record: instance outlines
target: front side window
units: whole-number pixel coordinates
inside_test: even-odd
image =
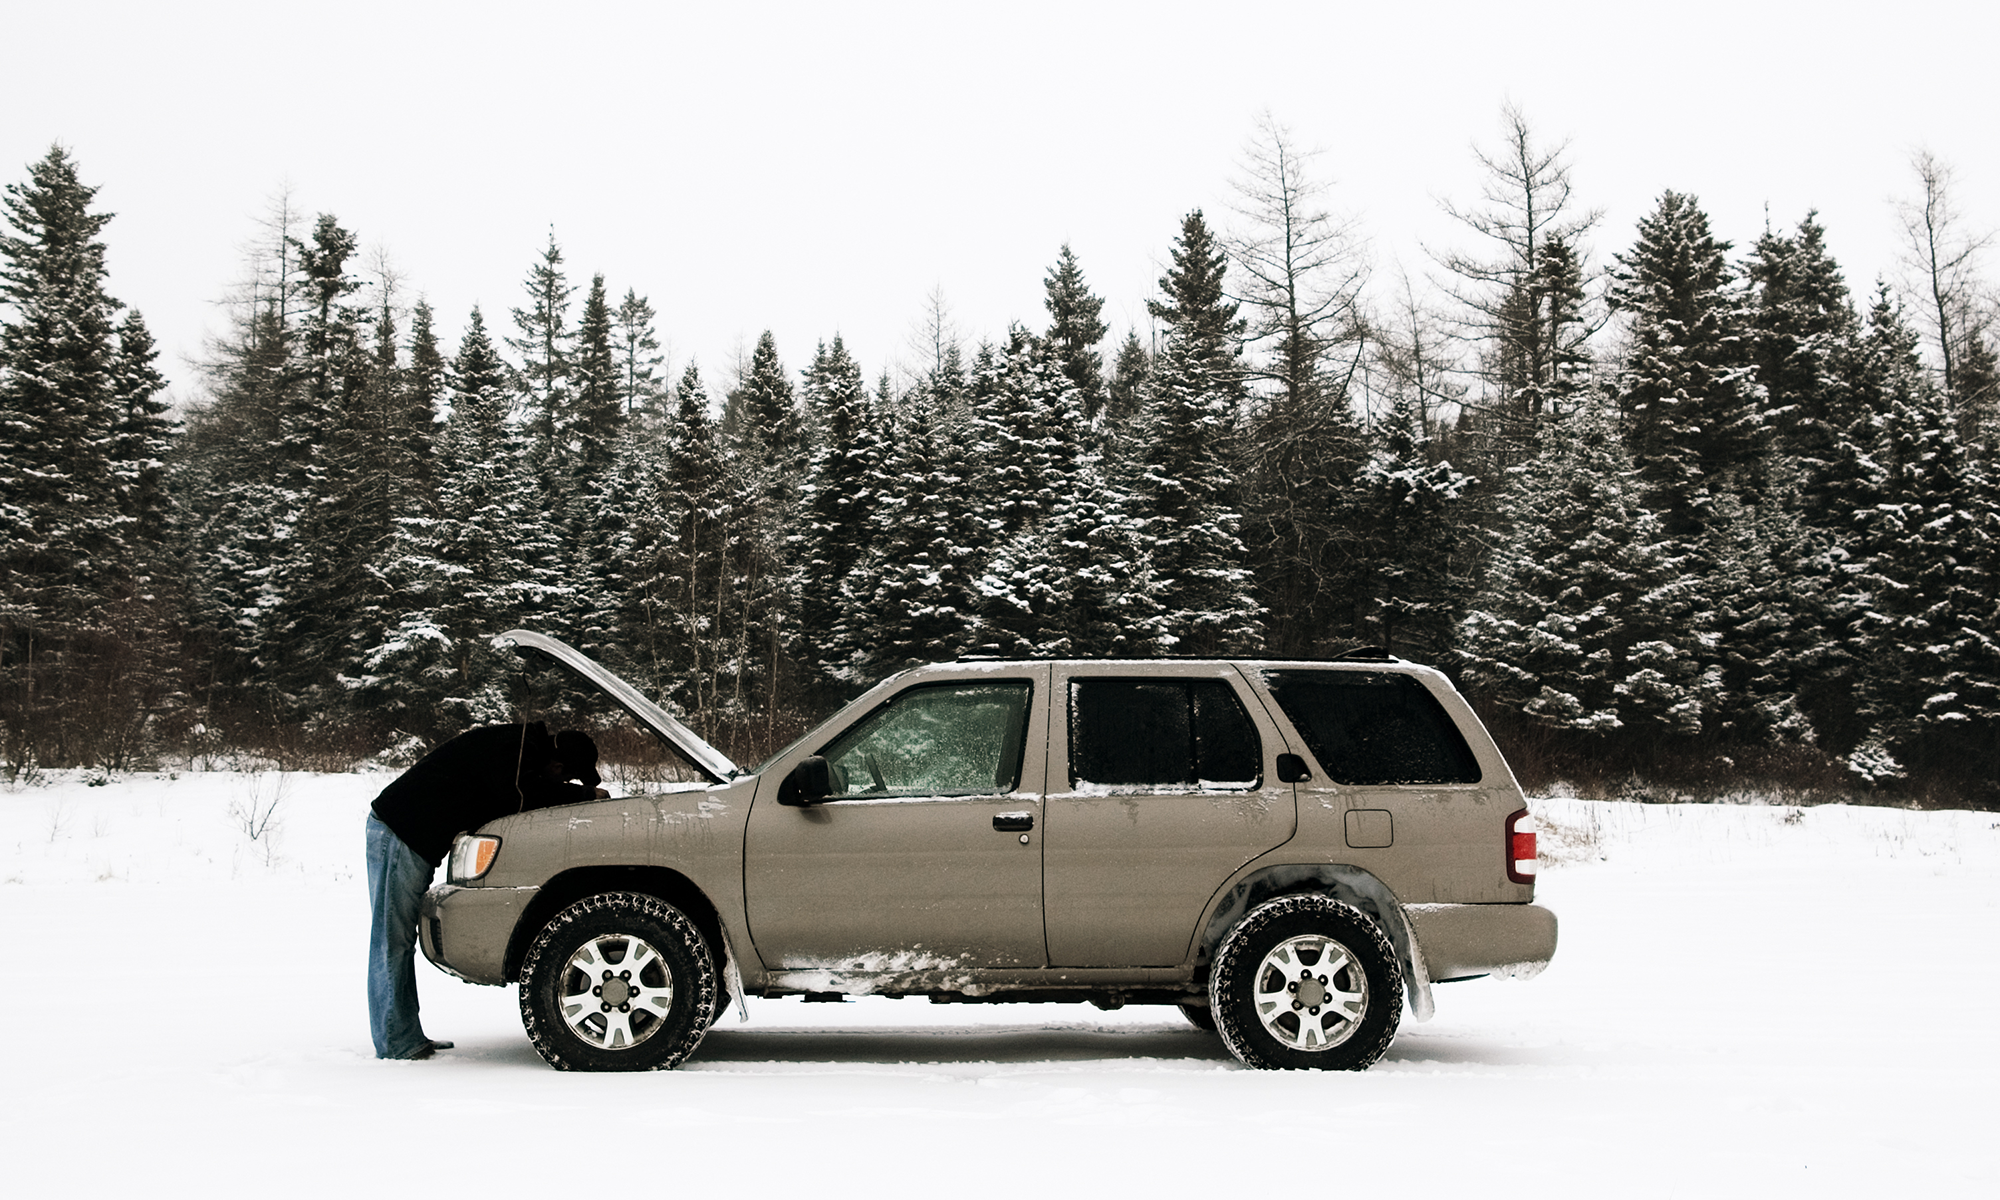
[[[1120,787],[1255,788],[1261,780],[1262,747],[1254,726],[1229,684],[1221,679],[1078,679],[1070,684],[1069,742],[1071,783]]]
[[[859,796],[993,795],[1012,791],[1019,781],[1031,684],[1011,681],[919,686],[898,694],[838,738],[824,753],[832,770],[835,798]]]
[[[1357,785],[1476,783],[1483,777],[1475,755],[1443,706],[1419,681],[1405,673],[1290,669],[1266,672],[1269,689],[1330,779],[1340,784]]]

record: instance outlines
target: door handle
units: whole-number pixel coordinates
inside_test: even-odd
[[[1009,832],[1023,832],[1032,831],[1034,824],[1034,816],[1032,812],[1007,812],[994,815],[992,819],[992,826],[996,831]]]

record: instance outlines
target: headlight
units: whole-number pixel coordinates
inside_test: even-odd
[[[461,835],[455,842],[449,858],[448,882],[459,883],[478,879],[490,869],[497,856],[502,841],[498,837]]]

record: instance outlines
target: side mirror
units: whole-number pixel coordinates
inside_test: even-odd
[[[1302,757],[1293,753],[1281,753],[1276,759],[1276,770],[1279,781],[1285,783],[1297,783],[1310,780],[1312,776]]]
[[[781,803],[793,806],[805,806],[826,800],[833,792],[831,768],[824,756],[814,755],[803,759],[789,775],[779,797]]]

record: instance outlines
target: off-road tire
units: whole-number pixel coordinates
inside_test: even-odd
[[[1262,1069],[1364,1070],[1380,1059],[1394,1039],[1403,1006],[1403,978],[1393,947],[1379,926],[1358,908],[1322,895],[1297,895],[1278,898],[1255,909],[1227,935],[1217,952],[1210,980],[1211,1012],[1226,1046],[1243,1064]],[[1298,968],[1302,979],[1292,979],[1292,968]],[[1313,1010],[1293,1004],[1302,998]]]
[[[1176,1007],[1191,1025],[1200,1030],[1210,1033],[1216,1033],[1217,1029],[1212,1010],[1209,1006],[1183,1002]]]
[[[628,1071],[671,1069],[692,1054],[714,1019],[720,991],[712,957],[700,931],[682,912],[657,897],[635,892],[609,892],[586,897],[562,910],[534,937],[523,963],[519,996],[524,1028],[538,1053],[557,1070]],[[576,988],[579,955],[603,955],[599,965],[613,972],[640,957],[644,993],[619,982],[615,999],[646,1000],[669,988],[672,994],[660,1012],[641,1004],[636,1015],[627,1009],[620,1028],[594,1029],[588,1022],[588,993]],[[619,1045],[627,1032],[637,1040]],[[612,963],[607,956],[622,952],[623,957]]]

